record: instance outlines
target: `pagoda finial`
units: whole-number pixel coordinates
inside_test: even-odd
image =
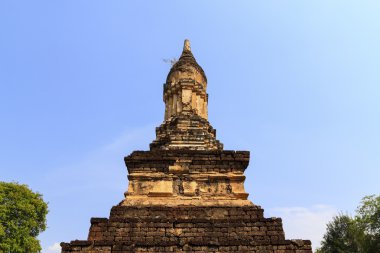
[[[184,44],[183,51],[187,51],[191,52],[190,41],[187,39],[185,39]]]

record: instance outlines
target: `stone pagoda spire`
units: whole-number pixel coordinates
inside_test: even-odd
[[[74,240],[69,243],[61,243],[63,253],[118,253],[141,252],[171,253],[178,252],[197,253],[201,252],[268,253],[312,253],[310,240],[286,240],[281,218],[265,218],[263,209],[250,201],[244,187],[245,174],[250,158],[250,151],[239,151],[223,150],[223,146],[215,137],[215,131],[208,122],[207,107],[207,77],[192,55],[189,41],[185,40],[183,51],[178,61],[172,66],[164,85],[165,120],[156,130],[156,139],[151,143],[149,151],[134,151],[124,159],[128,172],[128,189],[124,194],[125,198],[111,209],[109,218],[92,218],[87,240]]]
[[[170,118],[180,114],[189,115],[198,115],[207,120],[208,118],[207,106],[208,100],[208,94],[206,93],[207,83],[207,79],[203,70],[196,61],[191,51],[190,45],[190,41],[186,39],[184,43],[183,51],[179,59],[172,67],[167,77],[166,82],[164,85],[164,94],[163,98],[165,103],[165,120],[170,120]]]
[[[178,61],[171,68],[164,84],[163,98],[165,105],[165,112],[164,123],[156,129],[157,138],[150,146],[152,150],[168,150],[177,149],[200,150],[222,150],[223,146],[216,138],[216,132],[208,122],[208,94],[206,93],[207,83],[207,79],[205,73],[192,54],[190,45],[190,41],[185,39],[182,53]]]

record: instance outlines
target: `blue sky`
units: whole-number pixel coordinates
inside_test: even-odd
[[[246,173],[246,188],[253,202],[264,207],[266,216],[283,216],[287,238],[310,238],[316,246],[324,233],[324,223],[339,211],[353,213],[363,195],[379,194],[380,162],[380,5],[378,1],[190,1],[81,1],[0,1],[0,180],[24,183],[42,194],[49,203],[48,228],[40,237],[45,253],[59,252],[56,242],[87,238],[90,217],[108,217],[111,206],[120,202],[127,187],[127,173],[122,158],[134,150],[147,150],[154,137],[154,128],[163,121],[162,85],[171,66],[162,60],[180,56],[184,38],[191,39],[193,53],[208,77],[209,119],[226,149],[251,150],[251,161]]]

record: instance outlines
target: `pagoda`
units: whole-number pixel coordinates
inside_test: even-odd
[[[223,149],[223,144],[216,139],[216,131],[208,121],[208,109],[207,79],[203,70],[199,65],[192,54],[189,41],[185,40],[182,54],[179,59],[171,68],[163,88],[163,99],[165,103],[165,114],[163,123],[156,130],[156,138],[150,145],[150,151],[136,151],[124,158],[128,171],[129,186],[122,201],[111,209],[109,218],[92,218],[87,240],[75,240],[68,243],[61,243],[62,253],[81,252],[91,253],[154,252],[238,252],[271,253],[311,253],[311,242],[307,240],[286,240],[281,218],[265,218],[261,207],[248,200],[248,193],[244,190],[245,171],[249,163],[250,151],[232,151]]]

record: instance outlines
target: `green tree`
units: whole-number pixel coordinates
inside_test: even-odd
[[[327,224],[327,231],[323,238],[321,252],[326,253],[357,253],[359,247],[357,241],[355,240],[356,234],[356,225],[354,221],[350,216],[344,214],[340,214],[335,216],[332,221]]]
[[[370,195],[372,196],[367,196],[362,199],[361,204],[356,211],[354,218],[344,214],[340,214],[334,217],[332,221],[327,224],[327,230],[321,243],[321,248],[317,249],[316,253],[380,253],[380,196]]]
[[[380,196],[372,195],[371,196],[367,196],[362,199],[361,206],[359,206],[357,210],[357,214],[355,218],[356,223],[359,231],[361,231],[362,238],[361,239],[363,252],[370,253],[380,253]]]
[[[40,241],[36,238],[40,233],[46,229],[46,216],[48,212],[48,208],[47,203],[44,202],[41,194],[35,193],[29,189],[27,185],[23,185],[15,183],[0,182],[0,253],[36,253],[41,251]]]

